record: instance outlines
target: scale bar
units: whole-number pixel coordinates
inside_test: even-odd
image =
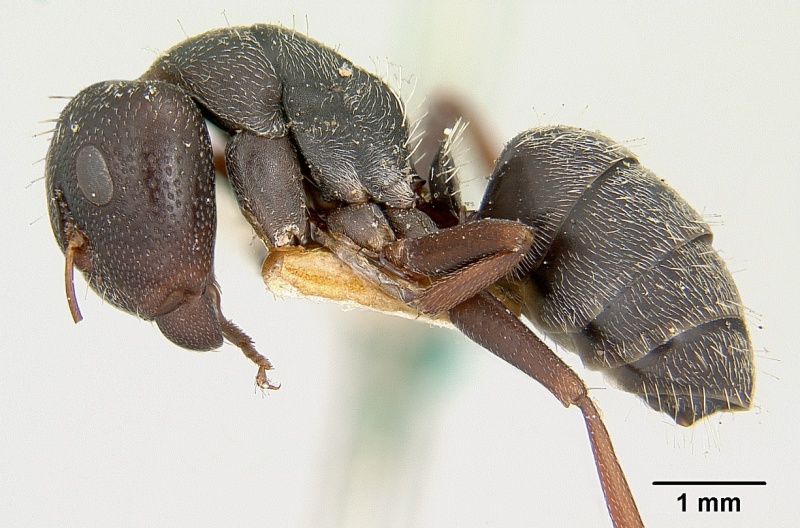
[[[664,485],[682,486],[695,485],[712,486],[716,485],[735,486],[767,485],[766,481],[725,481],[721,480],[715,481],[653,481],[653,486]]]

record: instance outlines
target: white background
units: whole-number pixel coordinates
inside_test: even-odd
[[[49,95],[72,95],[93,81],[139,76],[159,53],[192,34],[228,24],[283,23],[337,48],[358,64],[383,74],[417,107],[430,89],[446,83],[473,102],[501,142],[536,124],[565,123],[599,131],[625,142],[715,225],[715,243],[733,272],[747,308],[759,373],[753,411],[717,416],[691,429],[678,428],[631,396],[607,388],[601,376],[581,370],[600,405],[647,526],[785,526],[798,517],[797,397],[798,233],[800,14],[794,4],[706,3],[637,7],[627,3],[573,3],[567,8],[529,7],[525,2],[474,8],[463,2],[397,1],[378,8],[374,2],[193,2],[133,2],[18,2],[3,8],[0,97],[5,192],[0,195],[3,226],[0,380],[0,526],[530,526],[610,526],[579,411],[564,409],[541,387],[453,332],[303,300],[275,301],[259,282],[258,248],[228,195],[222,191],[216,266],[226,314],[247,330],[278,368],[272,376],[284,386],[264,398],[251,387],[255,369],[231,344],[214,353],[196,354],[174,347],[152,326],[102,303],[80,278],[76,286],[85,321],[73,326],[63,293],[63,258],[50,232],[42,178],[49,135],[33,136],[48,129],[65,102]],[[676,497],[680,493],[742,497],[742,513],[735,514],[679,513]],[[766,488],[667,489],[652,487],[652,480],[766,479]],[[416,354],[438,342],[446,352]]]

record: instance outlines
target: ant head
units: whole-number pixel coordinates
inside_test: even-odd
[[[215,311],[206,291],[212,279],[212,260],[216,221],[214,197],[214,175],[211,146],[203,117],[191,98],[179,88],[160,81],[109,81],[90,86],[77,95],[62,112],[47,158],[46,175],[52,223],[62,249],[66,252],[74,233],[78,232],[87,241],[73,262],[85,273],[91,285],[113,304],[146,319],[165,318],[159,325],[173,342],[192,348],[216,348],[221,342]],[[205,314],[193,326],[209,327],[209,331],[176,331],[177,325],[167,321],[170,312],[190,309],[194,315]],[[172,320],[192,321],[175,315]]]

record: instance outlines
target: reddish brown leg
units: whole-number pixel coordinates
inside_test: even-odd
[[[427,314],[441,313],[483,290],[510,272],[529,250],[533,239],[533,230],[518,222],[494,219],[484,219],[409,238],[403,238],[385,246],[379,255],[382,265],[376,265],[377,255],[367,256],[367,252],[344,236],[335,236],[318,229],[313,231],[314,240],[323,245],[336,255],[355,272],[393,297]]]
[[[450,319],[456,327],[474,341],[538,381],[566,406],[574,404],[580,408],[584,416],[609,512],[615,527],[620,528],[634,528],[644,526],[624,474],[618,461],[609,435],[596,408],[587,395],[587,390],[583,381],[509,310],[488,292],[481,292],[449,310]]]
[[[453,128],[456,122],[460,119],[468,123],[467,132],[471,147],[483,165],[479,170],[487,175],[492,170],[494,163],[502,148],[502,143],[494,141],[495,135],[489,129],[489,123],[463,98],[447,92],[440,92],[432,96],[428,106],[427,115],[422,119],[421,129],[426,131],[421,140],[417,150],[420,154],[415,163],[418,174],[426,174],[434,155],[437,151],[444,129]]]
[[[65,285],[68,304],[72,317],[75,323],[80,322],[83,318],[76,299],[74,287],[74,269],[76,257],[83,249],[87,240],[81,233],[73,229],[66,249],[65,270]]]
[[[245,356],[258,366],[256,381],[258,388],[274,390],[280,388],[280,384],[276,385],[269,380],[266,374],[266,370],[272,370],[273,366],[269,360],[257,351],[251,338],[230,320],[225,319],[220,312],[220,317],[219,321],[223,336],[233,344],[241,349]]]
[[[425,313],[435,314],[446,310],[473,296],[498,280],[514,268],[529,250],[533,239],[532,229],[518,222],[487,219],[448,228],[419,238],[405,238],[391,244],[384,250],[384,255],[394,266],[433,278],[433,283],[411,304]]]
[[[216,307],[220,328],[222,333],[225,338],[240,349],[246,357],[258,366],[256,381],[258,388],[275,390],[281,386],[270,383],[265,371],[274,369],[271,362],[264,356],[256,350],[253,340],[232,321],[225,318],[221,310],[220,293],[216,284],[212,282],[208,285],[207,290],[213,301]]]

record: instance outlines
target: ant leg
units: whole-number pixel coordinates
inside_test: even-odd
[[[280,388],[280,384],[276,385],[271,382],[266,375],[266,371],[274,369],[271,362],[256,350],[253,340],[236,325],[230,320],[227,319],[219,312],[219,321],[223,336],[236,346],[241,349],[245,356],[258,366],[256,381],[257,386],[262,389],[266,389],[275,390]]]
[[[312,233],[314,240],[328,249],[357,274],[401,302],[428,315],[435,315],[445,311],[490,286],[514,269],[530,249],[534,234],[531,228],[515,221],[492,219],[485,219],[438,230],[430,225],[430,219],[401,232],[407,237],[387,243],[379,252],[369,251],[342,233],[358,234],[364,219],[372,216],[355,214],[369,212],[369,208],[351,206],[352,218],[341,217],[335,233],[315,228]],[[409,215],[413,210],[390,212],[390,222],[396,230],[400,223],[414,224],[426,216],[421,213]]]
[[[426,314],[435,314],[446,310],[477,294],[513,270],[529,250],[534,237],[532,228],[517,222],[492,219],[478,221],[459,225],[415,238],[404,238],[390,244],[384,249],[382,255],[395,267],[431,278],[432,282],[411,304]]]
[[[420,153],[414,164],[418,174],[425,174],[432,164],[445,130],[453,130],[459,120],[468,123],[467,134],[471,147],[480,163],[479,171],[484,174],[490,173],[502,148],[502,144],[494,141],[495,136],[488,123],[475,109],[470,107],[466,99],[445,91],[441,91],[431,96],[431,102],[427,106],[427,112],[420,122],[420,128],[426,132],[422,137],[416,151]]]
[[[216,313],[222,335],[241,350],[245,356],[258,366],[256,381],[257,386],[262,389],[269,389],[273,390],[278,389],[280,385],[275,385],[270,382],[266,374],[267,369],[272,371],[273,367],[270,361],[256,350],[253,340],[235,324],[224,316],[221,310],[220,294],[219,289],[216,284],[212,282],[207,286],[207,291],[216,309]]]
[[[243,213],[263,241],[270,247],[283,247],[305,242],[308,237],[308,219],[303,188],[303,178],[297,154],[288,136],[273,138],[258,135],[245,131],[239,131],[227,143],[225,163],[229,179]]]
[[[644,526],[623,471],[618,461],[608,432],[593,402],[588,396],[584,382],[502,303],[487,292],[482,292],[449,309],[450,319],[459,330],[472,340],[538,381],[566,406],[574,404],[581,409],[586,423],[597,468],[611,518],[616,528],[631,528]]]

